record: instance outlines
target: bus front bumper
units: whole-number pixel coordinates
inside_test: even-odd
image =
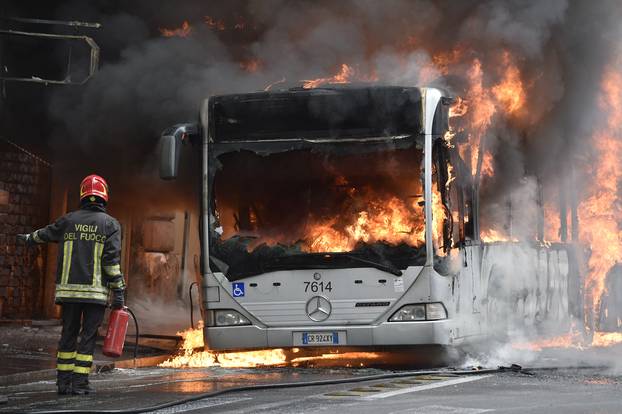
[[[328,333],[337,334],[340,342],[329,346],[369,346],[418,345],[456,345],[456,333],[453,328],[452,320],[440,320],[438,321],[404,322],[387,322],[376,325],[346,326],[320,326],[276,327],[264,328],[256,326],[214,327],[204,327],[204,337],[208,348],[214,350],[272,348],[283,348],[305,346],[300,339],[304,333]]]

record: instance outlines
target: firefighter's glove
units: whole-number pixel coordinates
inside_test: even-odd
[[[30,245],[34,245],[35,243],[31,234],[17,234],[17,239],[18,241],[30,246]]]
[[[112,309],[120,309],[124,307],[124,290],[122,289],[114,289],[113,292],[112,305],[111,303]]]

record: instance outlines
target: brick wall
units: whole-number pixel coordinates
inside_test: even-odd
[[[37,247],[27,249],[16,241],[16,233],[28,233],[47,224],[49,212],[50,184],[50,167],[34,156],[5,141],[0,138],[0,318],[34,318],[41,315],[45,272],[45,248]]]

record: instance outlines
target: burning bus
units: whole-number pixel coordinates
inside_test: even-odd
[[[387,86],[326,85],[317,87],[209,97],[204,103],[198,124],[179,124],[162,133],[161,178],[175,179],[181,160],[182,144],[188,140],[201,161],[201,271],[205,346],[213,350],[307,347],[373,347],[427,345],[456,346],[520,325],[554,324],[563,329],[581,312],[578,265],[567,245],[510,240],[488,243],[480,239],[479,176],[473,174],[463,152],[451,143],[448,121],[454,100],[440,89]]]

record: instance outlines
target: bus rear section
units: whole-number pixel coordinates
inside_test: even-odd
[[[447,108],[439,91],[391,87],[333,88],[211,97],[203,108],[205,168],[203,250],[203,287],[206,345],[213,350],[316,346],[380,346],[429,344],[448,345],[454,343],[452,320],[444,303],[450,296],[451,283],[433,270],[432,261],[432,227],[432,168],[425,151],[431,159],[431,142],[442,135],[443,116]]]

